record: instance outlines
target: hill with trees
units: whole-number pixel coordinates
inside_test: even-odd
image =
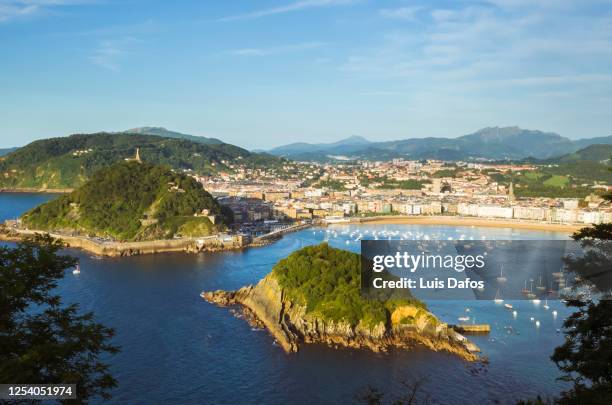
[[[51,231],[52,230],[112,239],[121,241],[167,239],[176,236],[204,236],[216,233],[231,221],[231,213],[221,207],[213,197],[193,178],[173,171],[167,167],[132,161],[119,163],[98,171],[82,186],[68,194],[41,205],[25,213],[22,218],[23,224],[29,228]]]
[[[85,183],[97,170],[134,156],[138,147],[142,159],[148,163],[166,165],[177,170],[188,171],[203,175],[212,175],[223,171],[232,172],[238,164],[253,167],[272,167],[283,164],[281,159],[263,154],[255,154],[233,145],[222,143],[204,143],[178,138],[171,138],[135,133],[98,133],[96,134],[81,134],[35,141],[7,155],[0,160],[0,188],[23,188],[50,189],[75,188]]]

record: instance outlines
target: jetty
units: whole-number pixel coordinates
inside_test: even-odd
[[[311,227],[313,225],[310,223],[304,223],[302,224],[297,224],[262,235],[253,238],[253,239],[249,245],[250,247],[264,246],[276,240],[281,238],[285,234],[295,232]]]
[[[455,325],[451,325],[449,326],[458,332],[462,333],[481,334],[486,334],[490,332],[491,328],[489,324],[459,324]]]

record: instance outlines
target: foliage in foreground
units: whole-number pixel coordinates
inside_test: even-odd
[[[91,397],[100,396],[106,399],[110,398],[110,390],[118,384],[108,370],[108,365],[101,361],[100,357],[119,352],[109,341],[114,334],[114,330],[96,322],[93,313],[80,314],[77,304],[63,305],[59,296],[53,291],[66,270],[76,265],[76,259],[56,254],[63,246],[47,237],[39,237],[33,240],[20,243],[14,248],[0,247],[0,383],[66,384],[76,384],[78,401],[84,401]]]
[[[610,294],[610,279],[612,252],[612,224],[600,224],[592,227],[584,228],[574,234],[573,238],[581,242],[582,246],[590,248],[590,252],[582,258],[573,259],[568,262],[569,269],[587,282],[592,282],[592,287],[602,294],[598,300],[585,300],[578,296],[567,301],[567,306],[577,310],[564,321],[566,340],[562,345],[556,348],[551,358],[563,373],[562,380],[572,382],[572,388],[564,392],[558,400],[559,404],[612,404],[612,298]]]
[[[366,299],[360,295],[360,256],[355,253],[330,247],[326,242],[318,245],[306,247],[293,253],[286,258],[278,262],[273,269],[273,273],[289,298],[305,306],[308,313],[315,313],[326,319],[337,321],[345,320],[355,327],[361,320],[365,326],[371,327],[381,322],[388,324],[390,313],[399,305],[412,305],[422,308],[426,308],[424,304],[408,294],[383,300]]]

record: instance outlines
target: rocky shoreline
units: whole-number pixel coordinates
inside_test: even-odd
[[[298,351],[300,343],[322,343],[334,347],[363,348],[378,352],[385,352],[392,348],[408,349],[420,346],[436,351],[448,352],[458,356],[467,361],[477,361],[479,348],[444,323],[440,322],[429,312],[413,306],[400,306],[392,313],[389,326],[381,323],[371,328],[362,325],[352,326],[347,322],[326,320],[306,312],[306,308],[288,300],[274,277],[271,273],[254,286],[250,285],[235,291],[218,291],[202,292],[201,297],[209,302],[222,307],[240,306],[245,319],[253,326],[266,328],[287,353]],[[404,324],[399,321],[407,316],[415,318],[414,324]]]

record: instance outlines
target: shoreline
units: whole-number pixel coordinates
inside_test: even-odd
[[[238,242],[236,238],[224,238],[217,235],[199,238],[189,238],[127,242],[115,242],[97,241],[87,237],[63,235],[45,231],[11,229],[7,232],[0,232],[0,241],[18,242],[37,234],[48,235],[55,239],[59,240],[66,245],[66,248],[75,248],[98,256],[113,257],[131,256],[147,254],[180,252],[189,253],[226,251],[242,249],[247,246]]]
[[[580,225],[576,224],[561,224],[542,222],[536,222],[496,219],[491,219],[472,217],[446,216],[379,216],[381,217],[354,218],[345,223],[356,224],[373,224],[388,225],[395,224],[400,225],[404,224],[409,225],[437,225],[456,226],[508,228],[568,233],[572,233],[584,227],[590,226],[587,224]]]
[[[199,238],[194,237],[188,238],[145,241],[120,242],[114,241],[99,241],[88,237],[64,235],[40,230],[22,230],[6,228],[0,231],[0,241],[17,242],[37,234],[46,234],[61,241],[69,248],[76,248],[99,256],[114,257],[161,253],[182,252],[187,253],[227,251],[253,247],[265,246],[283,237],[285,233],[289,233],[309,228],[312,224],[299,224],[271,235],[255,238],[250,243],[244,243],[238,236],[224,237],[217,235]],[[454,226],[506,228],[556,232],[571,234],[584,226],[579,225],[543,223],[464,217],[440,216],[397,216],[383,217],[353,218],[349,221],[334,224],[415,225],[423,225],[430,226],[435,225]]]
[[[56,194],[66,194],[70,193],[75,189],[69,188],[45,188],[23,187],[19,187],[17,188],[0,188],[0,193],[33,193]]]

